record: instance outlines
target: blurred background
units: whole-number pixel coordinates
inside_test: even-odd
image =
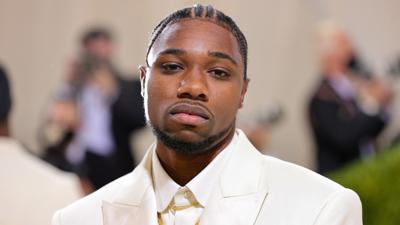
[[[249,60],[248,71],[250,83],[244,106],[240,113],[239,125],[250,133],[255,132],[254,139],[259,141],[259,146],[264,153],[316,170],[317,166],[316,146],[314,141],[308,113],[309,102],[322,76],[318,46],[317,27],[324,21],[334,21],[350,39],[353,47],[368,72],[362,73],[357,83],[378,79],[383,80],[390,99],[383,109],[388,115],[385,128],[373,137],[376,151],[390,147],[400,132],[400,123],[395,116],[399,109],[397,91],[399,84],[397,64],[400,56],[400,1],[396,0],[375,1],[371,0],[280,0],[228,1],[216,0],[204,1],[170,0],[161,1],[149,0],[145,1],[127,0],[116,1],[96,0],[42,0],[30,1],[0,0],[0,63],[7,68],[13,89],[14,103],[10,119],[12,135],[26,146],[28,150],[37,155],[43,155],[45,150],[40,140],[40,131],[48,116],[48,110],[65,80],[68,66],[79,54],[82,35],[89,29],[96,26],[105,27],[112,33],[113,47],[113,62],[126,80],[138,77],[138,66],[144,63],[148,39],[151,31],[158,22],[172,11],[197,3],[210,4],[233,17],[246,36],[249,44]],[[137,162],[152,139],[151,132],[147,129],[142,129],[132,138]],[[254,131],[254,126],[261,124],[261,131]],[[361,88],[358,92],[362,93],[370,90]]]

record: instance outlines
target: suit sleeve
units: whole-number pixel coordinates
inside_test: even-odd
[[[321,210],[314,224],[315,225],[362,225],[362,208],[360,199],[356,193],[349,189],[345,189],[336,193],[327,201],[325,205]]]

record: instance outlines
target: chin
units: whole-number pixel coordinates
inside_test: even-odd
[[[206,153],[210,151],[221,142],[230,130],[230,129],[223,130],[215,135],[212,135],[208,137],[204,137],[195,132],[188,130],[182,131],[178,133],[180,134],[175,135],[171,135],[165,132],[158,128],[153,127],[153,132],[156,136],[158,141],[159,141],[164,145],[170,149],[179,153],[189,155],[197,155]]]
[[[166,132],[166,134],[172,138],[180,141],[184,141],[190,143],[195,143],[204,141],[204,140],[208,138],[197,131],[188,129],[187,129],[172,133]]]
[[[187,155],[197,155],[205,153],[211,150],[215,146],[216,146],[223,135],[222,133],[208,137],[202,137],[194,132],[189,131],[185,131],[179,135],[171,135],[157,128],[153,128],[153,132],[156,136],[158,141],[159,141],[164,145],[170,149],[179,153]]]

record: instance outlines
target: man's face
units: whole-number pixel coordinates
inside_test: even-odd
[[[191,143],[198,143],[217,136],[207,148],[212,148],[234,132],[237,110],[241,107],[248,83],[243,78],[243,62],[236,39],[228,30],[212,22],[204,20],[189,19],[180,21],[166,27],[151,49],[148,58],[149,68],[141,67],[141,76],[144,86],[146,116],[152,126],[175,140]]]

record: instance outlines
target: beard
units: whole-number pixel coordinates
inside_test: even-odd
[[[199,155],[207,152],[217,145],[221,139],[225,138],[232,128],[232,124],[225,129],[220,132],[205,139],[201,141],[195,142],[190,142],[182,140],[172,137],[165,132],[153,126],[151,126],[154,134],[156,135],[157,139],[163,143],[167,147],[179,153],[189,155]]]

